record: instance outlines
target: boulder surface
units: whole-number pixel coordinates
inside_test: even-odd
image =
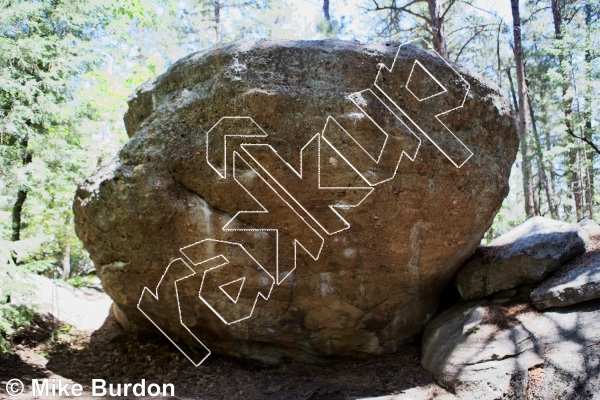
[[[149,330],[156,326],[174,341],[197,349],[186,353],[194,363],[204,360],[203,345],[218,353],[275,362],[285,357],[313,361],[335,356],[362,357],[393,352],[405,343],[414,340],[436,310],[439,295],[480,242],[507,193],[510,168],[515,159],[518,143],[509,104],[493,83],[418,47],[335,41],[260,41],[227,46],[191,55],[177,62],[164,74],[142,85],[130,100],[125,122],[130,139],[118,155],[79,185],[74,202],[77,233],[89,251],[107,293],[114,299],[116,317],[128,329]]]
[[[530,293],[530,298],[534,306],[540,310],[555,307],[563,307],[591,300],[600,298],[600,235],[594,234],[591,238],[585,253],[580,255],[564,265]],[[590,224],[587,226],[594,226]]]
[[[532,308],[530,304],[517,302],[500,304],[485,299],[461,303],[439,314],[426,327],[423,338],[422,366],[431,373],[434,379],[459,398],[476,400],[515,399],[597,399],[600,388],[600,376],[598,368],[600,361],[598,346],[600,339],[600,302],[596,301],[541,313]]]
[[[584,252],[589,241],[589,232],[578,224],[558,221],[542,217],[532,217],[522,224],[494,240],[486,246],[479,247],[473,256],[459,271],[456,277],[456,285],[463,299],[470,300],[484,297],[497,292],[513,289],[521,285],[536,283],[541,281],[567,261]]]

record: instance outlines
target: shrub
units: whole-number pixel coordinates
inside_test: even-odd
[[[23,305],[17,306],[11,303],[11,297],[22,294],[31,289],[22,279],[16,279],[20,275],[36,272],[47,267],[45,264],[37,262],[33,263],[25,263],[17,265],[15,260],[25,259],[33,251],[39,246],[40,241],[35,239],[12,242],[0,239],[0,356],[10,351],[8,337],[14,333],[15,329],[25,324],[33,319],[36,314],[32,308]]]

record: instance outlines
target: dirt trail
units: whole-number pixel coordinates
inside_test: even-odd
[[[57,329],[56,320],[47,313],[36,319],[12,338],[15,354],[0,361],[0,398],[6,397],[5,383],[14,377],[20,379],[26,384],[26,392],[18,399],[33,399],[30,391],[32,379],[61,379],[67,384],[80,383],[85,390],[80,399],[99,399],[91,396],[92,379],[103,379],[110,383],[138,383],[144,378],[148,384],[173,383],[176,397],[161,397],[181,399],[227,399],[262,400],[299,399],[312,400],[323,399],[340,400],[400,394],[409,389],[411,394],[393,398],[427,398],[443,391],[435,386],[431,378],[419,365],[419,348],[415,345],[397,354],[363,361],[344,360],[324,365],[309,365],[291,362],[275,367],[267,367],[212,355],[200,367],[194,367],[169,341],[158,335],[139,335],[123,332],[112,316],[108,316],[101,327],[95,331],[79,329],[75,327]],[[137,398],[131,395],[123,398]]]

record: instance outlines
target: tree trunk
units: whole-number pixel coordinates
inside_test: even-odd
[[[573,194],[575,205],[577,219],[581,218],[583,214],[583,202],[580,172],[579,171],[579,147],[569,150],[569,157],[570,167],[566,175],[568,182]],[[572,99],[568,97],[569,89],[569,77],[565,75],[564,66],[565,58],[561,49],[558,53],[559,71],[562,76],[561,82],[562,106],[564,117],[564,122],[566,130],[569,136],[567,140],[572,144],[578,144],[575,140],[575,134],[572,123]],[[562,16],[558,0],[552,0],[551,5],[555,35],[555,40],[562,41]]]
[[[502,20],[498,23],[498,28],[496,41],[496,45],[497,67],[497,83],[499,88],[502,88],[502,78],[501,59],[500,46],[501,48],[500,37],[502,24]]]
[[[22,218],[22,214],[23,206],[26,200],[28,192],[27,188],[22,188],[18,190],[16,200],[12,208],[12,241],[19,241],[21,238]],[[32,162],[32,155],[28,149],[28,138],[23,138],[25,139],[20,140],[19,146],[21,151],[24,153],[22,157],[22,165],[25,166]]]
[[[539,210],[535,201],[532,179],[531,162],[529,155],[529,144],[526,135],[520,142],[522,162],[521,168],[523,177],[523,184],[525,205],[525,212],[527,217],[531,217],[539,214]]]
[[[532,191],[530,162],[528,156],[528,146],[526,140],[521,140],[520,143],[521,159],[522,157],[521,168],[523,179],[524,203],[527,216],[533,215],[533,208]],[[509,86],[512,97],[512,107],[515,115],[518,115],[519,106],[510,68],[507,68],[506,71],[509,83]],[[531,214],[527,213],[527,210],[530,210]],[[518,130],[518,122],[517,120],[516,125]]]
[[[335,37],[335,35],[333,35],[334,31],[331,19],[330,10],[330,0],[323,0],[323,13],[325,21],[325,33],[326,37],[331,38]]]
[[[549,162],[550,180],[550,186],[552,198],[555,198],[556,192],[556,172],[555,172],[551,161]],[[544,129],[545,141],[545,147],[546,151],[550,151],[552,147],[551,142],[550,133],[548,129]],[[556,213],[558,214],[558,203],[555,206]]]
[[[62,263],[63,267],[62,279],[63,281],[67,281],[69,279],[71,270],[70,269],[70,258],[71,246],[67,245],[65,249],[65,252]]]
[[[330,1],[328,0],[324,0],[323,3],[323,11],[325,20],[329,23],[331,23],[330,11],[329,9],[330,5]]]
[[[221,22],[220,16],[221,6],[220,0],[213,0],[214,19],[215,25],[216,44],[218,45],[222,43]]]
[[[427,0],[431,26],[433,35],[434,47],[437,52],[444,58],[448,59],[448,55],[446,38],[444,26],[444,19],[441,7],[436,0]],[[447,6],[451,8],[451,5]]]
[[[527,88],[524,73],[523,54],[521,38],[521,26],[519,4],[519,0],[511,0],[511,7],[513,19],[514,53],[516,66],[517,78],[518,110],[518,119],[517,130],[521,143],[520,143],[522,159],[522,165],[523,183],[525,207],[525,212],[528,217],[534,216],[535,212],[532,197],[531,170],[530,161],[528,155],[527,130],[526,123],[527,100],[526,102]]]
[[[519,10],[519,0],[511,0],[513,20],[514,52],[516,66],[517,80],[518,106],[518,133],[522,140],[526,134],[526,102],[527,88],[524,73],[523,54],[521,38],[521,26]]]
[[[144,60],[143,53],[143,42],[144,34],[143,29],[142,22],[138,21],[137,26],[137,60],[139,65],[142,65]]]
[[[27,190],[23,189],[20,189],[17,194],[17,197],[12,209],[12,241],[19,241],[21,238],[22,209],[24,204],[27,197]]]
[[[592,102],[593,86],[592,65],[592,39],[591,35],[592,27],[592,7],[591,0],[587,0],[585,7],[586,40],[584,61],[585,69],[585,77],[584,108],[583,116],[584,124],[584,135],[588,140],[593,141],[592,118]],[[586,168],[588,180],[587,184],[588,186],[587,194],[588,218],[593,219],[594,217],[593,207],[594,187],[594,164],[596,153],[591,149],[586,150]]]
[[[537,157],[537,161],[540,186],[544,189],[549,211],[553,219],[558,219],[558,214],[556,209],[555,209],[545,169],[546,167],[537,129],[535,114],[528,94],[529,112],[533,133],[535,148],[535,152]]]
[[[566,175],[571,188],[575,204],[576,217],[578,221],[582,218],[583,206],[583,201],[581,179],[579,171],[579,165],[580,161],[579,156],[579,148],[569,150],[569,162],[571,167],[569,171]]]

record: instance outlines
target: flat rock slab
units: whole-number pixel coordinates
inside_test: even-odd
[[[600,298],[600,235],[593,235],[588,246],[586,252],[567,263],[531,292],[530,297],[533,304],[536,308],[541,310],[553,307],[563,307],[595,299]]]
[[[579,225],[557,221],[542,217],[533,217],[514,229],[492,241],[489,245],[479,247],[471,258],[459,271],[455,280],[457,288],[464,300],[470,300],[484,297],[494,293],[515,288],[521,285],[539,282],[556,270],[568,260],[584,252],[589,241],[589,232]]]
[[[437,382],[462,399],[516,399],[533,398],[537,399],[576,398],[595,399],[600,397],[600,302],[590,302],[582,305],[541,313],[524,303],[494,304],[486,300],[478,300],[457,305],[434,318],[425,328],[421,363]]]
[[[115,316],[127,329],[160,330],[174,340],[180,340],[202,352],[204,345],[214,352],[272,363],[287,357],[311,362],[337,356],[360,357],[391,353],[418,336],[437,308],[439,294],[452,280],[458,268],[473,253],[508,192],[508,177],[519,146],[508,101],[494,84],[419,47],[336,41],[258,41],[222,47],[191,55],[177,62],[164,74],[142,85],[130,100],[125,120],[130,140],[116,157],[79,186],[74,203],[76,231],[91,255],[106,290],[115,301]]]

